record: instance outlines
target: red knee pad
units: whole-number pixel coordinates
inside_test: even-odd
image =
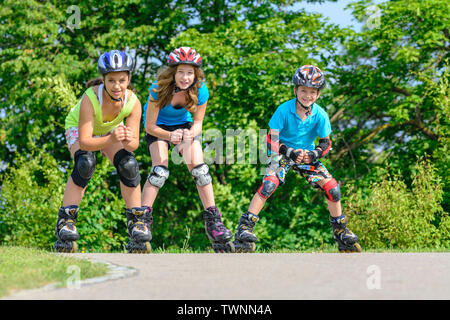
[[[322,188],[324,191],[327,197],[330,201],[337,202],[340,200],[340,187],[336,180],[333,177],[331,180],[324,184]]]
[[[273,193],[279,185],[279,180],[276,176],[273,175],[264,177],[263,182],[259,189],[257,191],[259,195],[265,199],[269,198]]]

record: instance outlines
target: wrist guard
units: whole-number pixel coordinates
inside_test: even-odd
[[[286,156],[288,158],[294,161],[295,162],[299,154],[298,152],[294,152],[294,149],[286,146],[287,145],[281,145],[279,149],[279,153]]]
[[[308,155],[311,161],[311,163],[315,163],[322,155],[322,151],[321,153],[320,149],[315,148],[317,149],[311,150],[313,151],[308,151]]]

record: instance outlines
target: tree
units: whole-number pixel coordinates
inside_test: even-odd
[[[1,32],[0,45],[0,99],[2,120],[0,124],[0,160],[9,166],[1,177],[1,184],[17,181],[14,177],[20,177],[20,172],[39,172],[34,170],[26,170],[27,160],[39,166],[41,153],[49,156],[47,163],[56,163],[58,170],[68,175],[71,169],[72,163],[64,142],[64,119],[68,111],[79,99],[86,81],[97,76],[96,62],[100,53],[114,48],[131,50],[137,63],[132,82],[137,89],[140,100],[145,101],[149,84],[174,45],[171,39],[189,28],[208,34],[219,25],[225,33],[227,26],[241,27],[239,20],[246,20],[253,25],[252,30],[259,33],[258,23],[267,23],[264,28],[270,28],[279,22],[272,20],[293,1],[205,1],[195,2],[178,0],[170,2],[129,0],[118,3],[107,1],[79,1],[75,7],[70,1],[45,1],[28,0],[19,2],[6,0],[0,9]],[[179,244],[184,240],[185,226],[194,221],[196,234],[192,239],[193,243],[207,245],[199,219],[200,205],[192,205],[192,200],[197,198],[194,184],[187,187],[174,179],[166,188],[178,199],[170,203],[160,202],[161,220],[155,219],[159,239],[169,237]],[[103,178],[102,187],[120,195],[117,178],[111,165]],[[143,177],[150,163],[149,156],[143,145],[136,152]],[[43,187],[42,194],[51,194],[45,175],[35,174],[37,192]],[[184,167],[175,167],[173,175],[185,180],[190,178]],[[21,196],[8,204],[32,201],[31,195],[21,192]],[[8,192],[1,197],[16,195],[14,186],[9,186]],[[93,198],[101,199],[101,193],[93,186]],[[93,211],[84,213],[93,216],[101,216],[100,212]],[[179,212],[188,212],[186,219],[179,219]],[[293,21],[288,32],[294,33],[295,26]],[[253,42],[253,55],[258,49],[258,44]],[[248,70],[252,61],[248,60],[243,70]],[[283,68],[282,62],[278,61],[275,70]],[[104,158],[98,166],[106,169]],[[251,34],[247,32],[245,41],[251,40]],[[47,229],[51,236],[53,227],[49,225]],[[98,246],[93,240],[88,245]],[[52,203],[44,208],[54,208]],[[8,199],[2,199],[3,207]],[[286,15],[288,20],[295,17]],[[219,103],[227,100],[222,97]],[[8,206],[10,211],[15,205]],[[220,66],[224,62],[216,61]],[[266,46],[270,40],[261,45]]]
[[[434,162],[444,182],[444,210],[449,211],[449,126],[450,115],[448,94],[449,88],[448,64],[449,60],[449,9],[447,1],[435,0],[426,1],[394,1],[384,2],[376,6],[380,13],[378,23],[366,24],[361,33],[354,32],[340,41],[343,49],[334,59],[336,66],[332,71],[333,111],[333,119],[338,126],[339,132],[336,148],[337,152],[332,157],[343,171],[348,170],[349,163],[353,163],[354,170],[353,177],[358,178],[366,174],[373,164],[389,165],[399,169],[409,185],[411,182],[410,173],[418,158],[427,155]],[[370,1],[360,1],[351,5],[356,17],[363,22],[374,7]],[[366,162],[367,166],[357,165]]]

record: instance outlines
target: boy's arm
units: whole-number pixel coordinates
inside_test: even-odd
[[[330,139],[328,135],[327,137],[321,138],[319,140],[319,144],[314,150],[310,151],[308,151],[304,159],[306,163],[314,162],[318,159],[326,155],[331,150],[332,146],[331,140]]]
[[[284,155],[289,158],[295,162],[300,161],[303,156],[302,151],[298,151],[283,144],[279,139],[279,131],[272,129],[270,129],[269,133],[266,137],[266,141],[269,152],[270,151],[280,154]]]

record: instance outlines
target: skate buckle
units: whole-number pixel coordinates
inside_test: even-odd
[[[145,210],[140,210],[132,208],[131,210],[133,215],[138,216],[142,216],[145,212]]]

